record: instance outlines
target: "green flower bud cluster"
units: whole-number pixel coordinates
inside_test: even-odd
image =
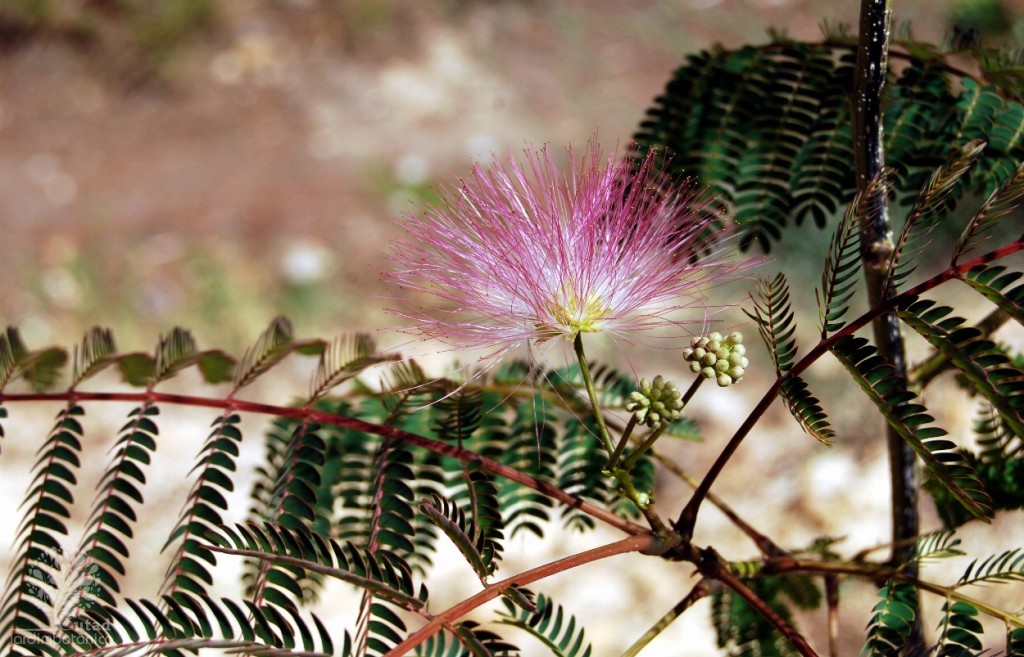
[[[714,332],[704,337],[695,337],[691,339],[691,346],[683,350],[684,358],[689,361],[691,371],[708,379],[715,379],[719,386],[726,387],[738,382],[742,378],[749,363],[745,355],[745,348],[742,343],[743,335],[736,331],[724,337],[719,332]]]
[[[630,398],[626,405],[626,410],[632,412],[636,421],[656,430],[664,423],[669,423],[675,420],[679,419],[683,404],[681,400],[682,394],[675,382],[666,380],[659,374],[650,384],[646,379],[640,379],[640,390],[630,394]]]

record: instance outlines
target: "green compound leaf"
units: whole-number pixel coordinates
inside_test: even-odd
[[[990,195],[982,207],[967,224],[956,245],[951,263],[956,264],[964,254],[975,249],[983,242],[986,235],[1001,219],[1008,215],[1019,206],[1024,195],[1024,163],[1021,163],[1012,174],[997,187]]]
[[[234,371],[233,380],[233,391],[237,391],[251,383],[294,351],[320,353],[324,344],[318,341],[304,342],[296,342],[293,338],[293,328],[291,322],[283,316],[277,316],[252,346],[246,351]]]
[[[226,526],[208,530],[203,538],[208,549],[214,552],[224,552],[267,561],[274,564],[287,564],[343,581],[371,592],[377,597],[406,609],[417,610],[425,608],[426,590],[421,588],[417,592],[409,565],[392,551],[378,549],[375,553],[350,543],[340,543],[304,529],[286,529],[277,525],[235,525],[233,529]]]
[[[398,360],[398,354],[381,354],[377,352],[376,343],[372,336],[363,333],[341,335],[328,343],[320,356],[320,360],[311,382],[311,389],[308,404],[327,394],[330,390],[344,382],[357,376],[368,367],[384,362]]]
[[[96,374],[114,361],[109,357],[116,351],[113,335],[110,329],[99,327],[93,327],[86,333],[80,346],[75,347],[72,360],[72,387],[76,387],[86,379]]]
[[[494,573],[501,550],[500,541],[503,537],[500,525],[494,526],[489,531],[478,523],[472,513],[468,516],[458,504],[442,496],[434,494],[431,500],[422,502],[418,507],[457,547],[482,582],[486,584],[486,579]],[[496,504],[494,496],[490,494],[489,498]]]
[[[806,44],[779,37],[770,44],[731,51],[720,49],[689,56],[654,102],[635,134],[638,154],[654,148],[669,152],[668,166],[675,174],[695,177],[721,197],[743,228],[742,248],[758,243],[767,249],[793,218],[798,225],[809,218],[821,227],[854,197],[853,142],[848,95],[855,56],[849,41]],[[888,164],[901,173],[894,190],[899,198],[911,201],[946,158],[951,145],[984,140],[990,145],[941,205],[951,207],[962,193],[987,191],[1024,161],[1024,106],[1009,98],[1020,81],[1019,72],[989,79],[1006,85],[980,84],[946,64],[946,55],[930,45],[904,41],[910,59],[885,87],[883,123]],[[967,52],[981,63],[992,59],[986,51]]]
[[[58,413],[54,426],[38,454],[28,492],[22,505],[24,515],[15,532],[14,541],[17,550],[0,601],[0,636],[6,637],[10,644],[2,649],[7,653],[20,638],[50,630],[54,619],[54,593],[59,589],[58,580],[66,566],[63,542],[69,534],[66,522],[71,516],[69,508],[73,501],[72,491],[76,488],[84,432],[79,420],[85,413],[83,407],[70,403]]]
[[[1024,325],[1024,283],[1013,286],[1024,274],[1019,271],[1009,271],[1003,266],[992,266],[978,265],[967,272],[962,279],[965,283],[981,293],[1019,323]]]
[[[498,611],[498,623],[516,627],[525,631],[538,640],[556,657],[590,657],[592,649],[586,639],[583,627],[578,624],[574,616],[566,612],[561,606],[545,595],[539,594],[536,600],[536,612],[523,609],[506,599],[502,600],[504,608]]]
[[[870,208],[878,207],[878,204],[866,204],[863,199],[870,199],[883,179],[879,177],[861,193],[850,204],[834,234],[827,256],[822,278],[820,293],[816,290],[819,312],[819,321],[822,339],[827,338],[828,334],[840,329],[845,323],[842,319],[848,311],[848,304],[856,292],[860,280],[858,276],[861,268],[860,243],[860,225]]]
[[[68,359],[67,351],[58,347],[50,347],[30,352],[25,345],[17,328],[9,326],[0,338],[0,391],[14,377],[19,375],[25,380],[29,382],[35,391],[44,392],[53,388],[60,378],[62,371]]]
[[[77,551],[79,557],[75,566],[83,580],[82,593],[74,605],[81,607],[97,599],[108,605],[116,604],[114,595],[120,592],[118,576],[126,573],[124,562],[129,556],[123,542],[133,538],[133,527],[138,518],[136,505],[142,506],[140,494],[133,479],[140,485],[145,483],[144,471],[149,466],[152,454],[155,450],[158,430],[154,420],[159,414],[159,408],[147,403],[131,411],[114,444],[113,455],[98,484],[98,492],[87,520],[83,538]]]
[[[957,583],[957,587],[965,586],[973,584],[999,582],[1024,581],[1024,548],[1018,548],[987,557],[983,560],[973,560]]]
[[[817,398],[809,392],[806,382],[800,377],[790,375],[783,379],[780,389],[780,394],[787,408],[800,425],[803,430],[825,445],[830,446],[834,443],[835,434]]]
[[[489,630],[484,629],[477,623],[473,621],[463,621],[455,626],[456,634],[469,654],[475,657],[513,657],[518,654],[518,648],[514,645],[503,640],[500,636]]]
[[[882,298],[886,298],[915,269],[918,257],[927,245],[927,237],[943,218],[947,217],[954,201],[952,195],[958,184],[979,158],[986,145],[985,141],[977,139],[968,143],[951,155],[943,165],[936,169],[919,193],[906,218],[901,232],[896,241],[883,282]]]
[[[960,657],[964,655],[979,654],[984,647],[981,638],[984,628],[978,619],[979,612],[977,608],[966,602],[959,601],[951,603],[947,602],[942,606],[943,617],[938,626],[939,638],[937,656],[942,657]]]
[[[20,345],[20,337],[17,343],[12,343],[9,337],[12,333],[17,336],[16,330],[10,327],[4,332],[0,333],[0,389],[1,391],[16,373],[18,360],[20,356],[15,352],[14,347]]]
[[[207,596],[178,592],[155,600],[124,600],[131,612],[125,613],[112,606],[94,608],[87,613],[83,627],[89,630],[95,646],[109,651],[119,645],[131,642],[138,644],[136,648],[161,654],[178,655],[191,653],[206,648],[266,655],[301,651],[310,655],[329,655],[334,653],[334,642],[324,625],[315,615],[304,616],[296,611],[224,598],[216,600]],[[64,643],[79,646],[82,634],[64,636]],[[345,632],[345,654],[349,654],[351,640]]]
[[[901,320],[915,330],[962,372],[973,390],[982,395],[997,411],[1014,433],[1024,436],[1024,372],[1014,367],[1010,359],[975,327],[964,325],[966,320],[952,315],[952,308],[938,305],[933,301],[911,297],[896,303],[896,311]]]
[[[974,516],[984,519],[992,517],[991,501],[970,463],[956,448],[954,443],[943,437],[947,435],[943,429],[929,425],[933,420],[922,405],[913,402],[915,395],[907,390],[906,381],[895,373],[893,366],[878,355],[876,350],[866,339],[855,336],[845,336],[833,344],[832,351],[886,419],[894,431],[908,443],[935,479],[939,482]]]
[[[877,593],[882,600],[877,603],[873,610],[873,614],[868,624],[866,641],[861,654],[872,657],[899,657],[908,641],[917,612],[916,591],[912,585],[904,582],[896,583],[891,580]]]
[[[482,422],[483,418],[482,393],[479,389],[464,386],[448,393],[434,404],[432,410],[436,423],[435,430],[441,439],[453,442],[462,447],[470,441]]]
[[[723,587],[711,593],[711,618],[716,634],[717,645],[725,650],[730,657],[794,657],[799,654],[793,646],[779,634],[772,624],[742,598],[727,588]],[[794,625],[791,603],[803,609],[813,608],[820,604],[822,596],[813,580],[805,575],[757,577],[743,580],[754,593],[790,625]]]
[[[238,427],[241,421],[239,414],[225,413],[213,421],[213,427],[190,474],[199,473],[189,493],[181,515],[164,546],[164,551],[173,544],[177,546],[165,575],[164,591],[170,593],[182,590],[203,595],[214,581],[209,569],[216,566],[216,557],[200,539],[208,532],[224,524],[220,514],[227,509],[226,495],[234,489],[233,474],[237,469],[236,462],[242,435]]]
[[[757,281],[756,294],[753,298],[754,306],[754,314],[744,311],[751,319],[757,323],[760,334],[765,343],[773,362],[777,376],[782,376],[793,366],[797,351],[795,335],[796,325],[794,314],[790,300],[789,284],[784,274],[780,272],[773,279],[761,278]]]
[[[918,539],[913,552],[910,557],[915,563],[930,559],[939,559],[962,556],[966,553],[958,548],[961,542],[955,535],[953,530],[944,529],[923,536]]]

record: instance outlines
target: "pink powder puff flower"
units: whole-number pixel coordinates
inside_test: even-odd
[[[630,160],[603,153],[592,143],[580,158],[567,148],[572,173],[564,174],[547,149],[525,152],[525,164],[510,155],[502,162],[495,157],[489,169],[476,164],[467,180],[442,188],[442,204],[403,221],[409,239],[397,241],[390,259],[396,268],[386,274],[404,288],[433,297],[434,305],[391,312],[410,321],[419,332],[457,348],[482,348],[492,350],[485,358],[498,358],[517,345],[562,337],[571,342],[579,333],[606,332],[616,336],[685,323],[673,318],[680,309],[701,308],[699,317],[688,322],[704,324],[708,307],[704,294],[709,285],[724,282],[751,263],[727,259],[721,243],[730,233],[703,194],[656,171],[656,154],[652,151],[636,168]]]

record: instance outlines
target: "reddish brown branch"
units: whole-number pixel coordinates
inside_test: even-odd
[[[734,591],[776,628],[803,657],[818,657],[816,652],[812,649],[803,636],[728,569],[720,560],[713,550],[703,550],[697,565],[703,576],[717,580]]]
[[[435,616],[423,627],[386,654],[384,657],[400,657],[431,637],[445,626],[464,616],[485,603],[500,596],[513,585],[524,586],[555,574],[605,558],[626,553],[646,551],[652,547],[656,539],[652,535],[629,537],[620,541],[570,556],[489,585],[479,593]]]
[[[963,264],[952,266],[914,287],[881,302],[815,346],[784,375],[774,382],[720,453],[678,518],[674,526],[684,539],[691,539],[699,508],[714,482],[743,440],[775,400],[786,378],[799,375],[843,338],[853,334],[880,316],[891,311],[900,301],[923,294],[950,280],[962,277],[974,267],[1007,257],[1024,249],[1024,240],[1018,240]]]
[[[140,403],[149,402],[221,409],[231,408],[238,411],[312,421],[394,439],[467,462],[476,462],[483,469],[532,489],[631,535],[648,534],[649,530],[643,526],[622,519],[609,510],[567,493],[556,486],[470,451],[393,427],[307,408],[287,407],[235,399],[213,398],[154,392],[137,393],[125,392],[97,392],[65,391],[67,392],[11,394],[0,392],[0,402],[43,401],[107,401]]]

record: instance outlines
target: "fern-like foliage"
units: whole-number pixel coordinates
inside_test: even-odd
[[[68,359],[67,351],[59,347],[51,347],[30,351],[22,340],[20,332],[14,327],[7,327],[4,336],[0,368],[0,390],[15,377],[20,377],[29,383],[35,390],[40,392],[51,389],[55,386]]]
[[[215,530],[224,524],[220,513],[227,509],[226,493],[234,489],[233,474],[237,469],[236,465],[242,434],[238,426],[242,418],[236,413],[223,413],[213,423],[213,427],[202,449],[200,457],[190,474],[199,473],[188,496],[184,510],[164,546],[164,550],[175,546],[165,577],[163,591],[169,595],[181,590],[204,596],[208,587],[213,586],[213,577],[209,569],[216,566],[216,558],[198,538],[208,531]]]
[[[534,610],[522,609],[507,599],[503,600],[504,608],[498,611],[498,623],[519,628],[541,642],[551,655],[558,657],[590,657],[592,650],[590,644],[586,641],[584,629],[579,626],[575,618],[550,598],[542,594],[537,597]]]
[[[867,214],[879,204],[865,203],[887,179],[880,177],[875,180],[851,202],[836,229],[826,257],[825,267],[822,275],[820,292],[816,290],[819,313],[820,334],[822,339],[844,326],[843,319],[849,309],[849,303],[856,291],[861,269],[860,244],[860,224],[862,220],[870,220]]]
[[[272,655],[299,651],[316,655],[334,655],[334,642],[323,623],[311,614],[308,620],[293,609],[283,609],[270,605],[257,605],[248,601],[238,602],[228,598],[216,599],[180,592],[162,597],[159,604],[149,600],[124,600],[131,611],[130,616],[114,607],[97,608],[89,613],[90,627],[96,628],[90,636],[76,635],[73,645],[85,643],[94,649],[89,652],[97,655],[114,654],[155,653],[183,655],[205,647],[242,651],[258,655]],[[350,641],[346,635],[342,654],[350,654]]]
[[[378,353],[375,340],[367,334],[359,333],[357,334],[343,334],[327,344],[322,353],[316,370],[311,381],[309,399],[315,401],[343,383],[354,378],[367,368],[380,363],[397,359],[397,355]]]
[[[767,347],[777,375],[781,376],[787,373],[792,366],[797,354],[796,337],[796,323],[791,301],[789,285],[785,275],[780,272],[772,279],[762,278],[757,281],[757,295],[753,297],[754,305],[754,313],[747,313],[750,318],[756,322],[761,336]]]
[[[886,419],[890,427],[907,442],[936,479],[971,513],[980,518],[991,517],[991,501],[970,464],[957,449],[954,443],[944,438],[947,434],[942,428],[927,425],[934,421],[921,404],[912,403],[916,396],[907,390],[905,379],[896,374],[892,365],[879,356],[876,349],[863,338],[845,335],[833,344],[832,351]]]
[[[1024,274],[1018,271],[1009,271],[1003,266],[994,266],[978,265],[967,272],[962,280],[994,303],[1002,310],[1019,323],[1024,325],[1024,283],[1013,286]]]
[[[954,152],[943,165],[936,169],[922,188],[905,219],[903,228],[896,240],[883,281],[882,297],[887,297],[908,276],[914,271],[919,256],[927,245],[927,238],[942,219],[948,216],[954,192],[962,178],[970,172],[986,145],[983,140],[973,140]],[[873,193],[869,187],[868,198]]]
[[[558,461],[556,420],[537,397],[531,400],[522,402],[515,406],[513,417],[504,435],[496,434],[488,456],[541,480],[554,480]],[[550,519],[551,499],[532,490],[506,480],[496,481],[505,529],[511,539],[523,530],[542,538],[544,534],[543,525]]]
[[[920,334],[953,364],[970,382],[972,390],[980,394],[995,408],[1011,430],[1018,435],[1024,435],[1024,372],[1016,368],[1007,356],[989,340],[975,326],[965,326],[965,320],[952,315],[952,308],[939,305],[935,301],[906,297],[895,306],[900,319]]]
[[[757,285],[757,295],[753,297],[755,312],[746,314],[757,323],[758,329],[772,359],[776,374],[780,379],[780,395],[791,414],[798,422],[803,430],[824,444],[832,445],[835,433],[818,399],[810,392],[806,383],[802,378],[790,372],[797,355],[796,336],[796,322],[790,298],[789,284],[784,274],[780,273],[773,279],[760,278]],[[844,265],[826,265],[827,291],[825,297],[825,307],[834,309],[824,311],[823,330],[836,326],[836,322],[845,311],[833,308],[845,295],[848,299],[847,283],[844,276],[838,272]],[[834,244],[836,262],[845,262],[849,257],[842,253],[848,247]],[[848,244],[852,237],[836,238],[839,243]],[[840,232],[852,231],[851,220],[845,228],[841,227]]]
[[[99,327],[93,327],[85,336],[81,345],[76,347],[73,354],[72,388],[76,386],[110,364],[109,356],[116,352],[113,335],[110,330]]]
[[[265,491],[260,482],[256,484],[253,496],[259,503],[251,509],[251,517],[289,529],[310,528],[331,522],[329,516],[325,516],[319,497],[322,481],[320,473],[325,460],[325,442],[319,437],[320,425],[309,421],[300,423],[288,437],[281,453],[268,454],[277,472],[272,486]],[[268,600],[280,606],[288,606],[315,599],[317,591],[317,581],[307,581],[305,573],[299,569],[273,566],[265,562],[255,562],[250,560],[247,564],[247,594],[257,601]],[[281,442],[268,437],[268,443],[277,446]]]
[[[961,556],[965,553],[958,548],[961,542],[955,535],[954,530],[944,529],[920,537],[916,543],[915,548],[907,557],[918,563],[930,559],[940,559]]]
[[[483,583],[493,573],[496,566],[494,555],[496,551],[473,520],[468,519],[464,511],[455,503],[442,497],[436,496],[431,500],[422,502],[419,507],[455,545]]]
[[[34,473],[24,505],[25,513],[15,533],[16,556],[11,568],[0,602],[0,641],[5,652],[22,640],[31,641],[63,620],[56,617],[63,570],[67,568],[64,542],[69,532],[66,520],[70,518],[69,505],[73,503],[82,448],[83,429],[79,419],[86,413],[82,407],[72,402],[61,410],[33,468]]]
[[[423,610],[426,598],[426,588],[415,586],[412,573],[407,563],[392,553],[374,554],[351,543],[340,543],[303,529],[288,530],[270,525],[237,525],[233,528],[223,527],[208,531],[203,538],[208,549],[215,552],[268,560],[274,563],[290,564],[343,581],[373,592],[376,596],[409,610]]]
[[[976,249],[984,240],[987,234],[998,222],[1020,206],[1021,199],[1024,195],[1024,163],[1021,163],[990,195],[982,207],[967,224],[956,245],[952,260],[954,264],[966,253]]]
[[[984,646],[981,639],[984,629],[977,617],[979,613],[976,607],[970,604],[962,602],[947,603],[943,605],[943,617],[938,627],[939,635],[939,641],[937,654],[941,657],[950,657],[971,654],[978,654]]]
[[[799,654],[793,646],[780,636],[773,626],[744,600],[730,590],[723,588],[713,593],[711,612],[717,643],[731,657],[752,657],[759,655],[778,657],[787,657]],[[793,619],[792,608],[809,609],[817,608],[822,602],[822,593],[809,577],[803,576],[784,577],[768,576],[747,580],[746,584],[780,617],[791,623]]]
[[[670,169],[698,178],[723,198],[745,230],[743,246],[759,243],[766,248],[779,237],[792,216],[799,223],[809,218],[820,226],[854,197],[853,146],[847,87],[852,79],[853,57],[851,44],[830,41],[824,44],[797,43],[780,37],[770,44],[731,51],[720,49],[689,56],[654,102],[634,137],[641,152],[656,147],[671,152]],[[980,84],[955,72],[935,50],[915,47],[899,77],[886,86],[884,129],[888,164],[905,174],[895,187],[899,196],[912,198],[946,157],[949,145],[981,139],[989,144],[980,166],[965,177],[964,190],[984,190],[1011,172],[1024,157],[1024,108],[993,84]]]
[[[874,607],[872,616],[868,624],[866,641],[862,654],[873,657],[895,657],[902,654],[910,636],[914,620],[917,615],[917,599],[914,587],[906,582],[894,582],[890,580],[878,593],[878,597],[882,598]]]
[[[988,582],[999,582],[1024,581],[1024,548],[1018,548],[993,555],[981,560],[974,560],[967,568],[956,585],[963,586]]]
[[[154,419],[159,413],[159,408],[153,404],[147,403],[132,410],[115,443],[113,457],[100,480],[98,494],[86,524],[85,535],[76,553],[78,561],[75,565],[89,580],[89,595],[109,605],[115,605],[114,595],[119,593],[118,577],[126,574],[124,563],[130,555],[125,542],[133,537],[132,527],[138,518],[137,508],[144,502],[140,489],[145,483],[145,471],[157,446],[158,429]]]

